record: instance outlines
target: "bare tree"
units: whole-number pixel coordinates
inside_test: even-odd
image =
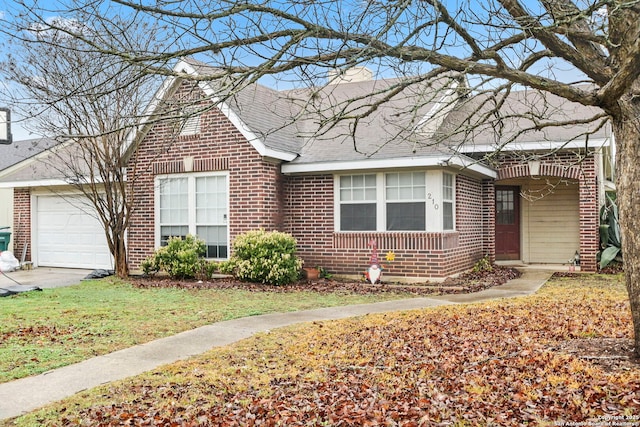
[[[337,118],[357,121],[372,114],[396,93],[441,74],[453,71],[465,74],[473,85],[487,94],[473,114],[491,119],[499,130],[500,120],[495,119],[506,96],[516,87],[524,87],[594,108],[594,115],[579,119],[583,123],[594,121],[597,129],[605,119],[610,121],[616,143],[617,183],[627,287],[633,315],[636,351],[640,353],[640,217],[633,213],[640,187],[640,7],[637,2],[618,0],[545,0],[524,2],[520,0],[469,0],[458,2],[444,2],[437,0],[410,1],[311,0],[298,2],[271,0],[255,2],[221,0],[203,3],[196,0],[172,2],[144,2],[117,0],[111,2],[68,0],[58,6],[69,11],[82,9],[98,22],[114,22],[115,9],[133,11],[139,20],[163,23],[173,41],[172,49],[159,54],[141,49],[124,49],[116,43],[93,45],[104,52],[153,69],[156,73],[167,75],[170,71],[156,65],[158,60],[169,60],[183,56],[203,57],[221,72],[208,75],[211,80],[233,74],[238,82],[249,83],[268,78],[283,82],[318,85],[328,70],[343,70],[360,65],[376,68],[379,75],[399,77],[401,81],[389,87],[364,109],[360,101],[355,109],[342,108]],[[537,130],[570,123],[559,120],[545,121],[541,110],[539,115],[531,115],[531,129]],[[40,18],[45,15],[35,2],[23,10]]]
[[[126,169],[130,136],[140,120],[157,84],[152,76],[117,57],[97,51],[80,39],[71,37],[65,32],[71,29],[94,43],[105,43],[105,37],[113,37],[115,33],[104,33],[78,19],[68,20],[57,18],[48,22],[31,22],[23,31],[11,34],[9,54],[1,69],[9,81],[11,98],[7,100],[25,118],[33,133],[54,138],[58,142],[41,161],[49,171],[73,186],[84,196],[88,206],[77,206],[98,218],[105,231],[107,244],[114,259],[115,273],[121,277],[129,276],[125,233],[136,202],[127,195],[127,187],[135,182],[135,174],[127,176]],[[137,26],[120,24],[123,29],[117,36],[129,47],[143,46],[147,48],[156,41],[154,28],[145,25]],[[69,203],[78,204],[77,198],[69,197]],[[55,27],[65,28],[63,32]]]

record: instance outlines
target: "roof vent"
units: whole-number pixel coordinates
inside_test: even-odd
[[[373,79],[373,72],[369,69],[365,67],[355,67],[344,70],[340,69],[333,69],[328,72],[328,78],[329,84],[339,84],[359,82],[365,81],[369,81]]]

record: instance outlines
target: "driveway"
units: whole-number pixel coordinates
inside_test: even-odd
[[[20,285],[29,286],[37,286],[41,288],[52,288],[72,285],[80,283],[83,278],[89,274],[93,270],[79,269],[40,267],[39,267],[31,270],[20,270],[4,274],[0,274],[0,288],[4,287]]]

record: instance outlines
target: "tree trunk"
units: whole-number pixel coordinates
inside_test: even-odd
[[[114,256],[114,263],[115,275],[120,278],[124,279],[128,278],[129,274],[126,246],[124,236],[119,236],[115,238],[115,250],[113,254]]]
[[[619,210],[620,222],[622,237],[622,252],[624,261],[625,279],[631,307],[633,322],[635,353],[640,357],[640,214],[638,210],[640,206],[640,106],[630,96],[627,100],[621,99],[618,104],[622,113],[612,118],[613,131],[616,141],[617,150],[616,157],[616,170],[617,202]]]

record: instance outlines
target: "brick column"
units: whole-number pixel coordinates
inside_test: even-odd
[[[13,199],[14,206],[13,215],[13,224],[12,237],[14,253],[15,257],[21,260],[22,254],[26,245],[28,245],[26,254],[25,261],[32,261],[31,253],[32,249],[31,232],[31,193],[29,188],[15,188]]]
[[[580,245],[581,271],[593,272],[597,270],[597,265],[596,256],[599,249],[599,215],[597,179],[597,167],[594,156],[590,156],[583,161],[581,165],[581,175],[579,179],[580,221]]]
[[[483,239],[483,255],[489,255],[491,262],[495,262],[495,180],[483,180],[482,183],[483,206],[482,217]]]

